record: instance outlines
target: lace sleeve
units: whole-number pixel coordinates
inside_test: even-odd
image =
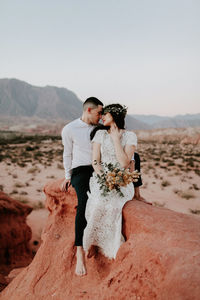
[[[94,142],[102,144],[103,135],[103,131],[105,130],[98,130],[95,135],[93,139],[92,138],[92,142]]]
[[[133,145],[137,147],[137,137],[135,133],[133,132],[127,131],[126,134],[126,144],[131,145]]]

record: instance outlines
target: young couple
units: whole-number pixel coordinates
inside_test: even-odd
[[[97,246],[99,251],[107,257],[111,259],[116,257],[117,251],[124,240],[121,233],[122,213],[122,209],[125,203],[133,198],[134,194],[133,184],[131,183],[121,189],[123,197],[118,194],[116,190],[112,190],[108,195],[103,196],[99,186],[97,174],[101,175],[106,163],[116,164],[121,168],[127,168],[132,160],[137,143],[137,136],[132,132],[125,130],[125,124],[126,108],[119,104],[113,104],[103,107],[103,103],[94,97],[90,97],[83,103],[83,112],[82,117],[71,122],[64,127],[62,131],[62,141],[64,146],[63,159],[65,171],[65,178],[61,187],[62,191],[66,191],[68,187],[71,183],[77,193],[78,203],[75,222],[75,245],[77,248],[76,259],[77,257],[75,273],[80,276],[87,274],[85,262],[85,252],[87,252],[87,256],[91,257],[95,246]],[[97,126],[101,117],[104,126]]]

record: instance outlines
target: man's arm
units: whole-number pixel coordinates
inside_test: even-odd
[[[61,185],[61,190],[63,191],[67,191],[67,189],[71,182],[71,173],[70,173],[72,161],[73,142],[68,129],[67,127],[64,127],[61,134],[62,138],[62,142],[64,147],[63,154],[63,163],[65,171],[65,178]]]

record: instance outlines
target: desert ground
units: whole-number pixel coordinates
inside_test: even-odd
[[[199,128],[193,129],[172,129],[148,131],[140,131],[136,132],[138,139],[138,152],[141,158],[141,171],[143,184],[140,190],[141,196],[153,205],[200,217],[200,170],[199,166],[200,158]],[[12,132],[1,132],[0,165],[0,189],[13,198],[33,206],[33,211],[28,217],[27,222],[32,229],[33,234],[31,242],[32,251],[36,252],[40,244],[40,239],[41,233],[49,213],[45,208],[45,197],[43,190],[45,184],[51,180],[64,178],[64,172],[62,158],[63,146],[59,135],[35,135]]]

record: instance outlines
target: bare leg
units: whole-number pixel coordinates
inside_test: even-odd
[[[151,205],[153,203],[147,202],[142,196],[141,198],[139,187],[134,187],[134,195],[133,199],[141,201]]]
[[[75,274],[79,276],[82,276],[87,274],[85,263],[85,254],[82,246],[77,246],[77,251],[76,256],[77,260],[76,265]]]

